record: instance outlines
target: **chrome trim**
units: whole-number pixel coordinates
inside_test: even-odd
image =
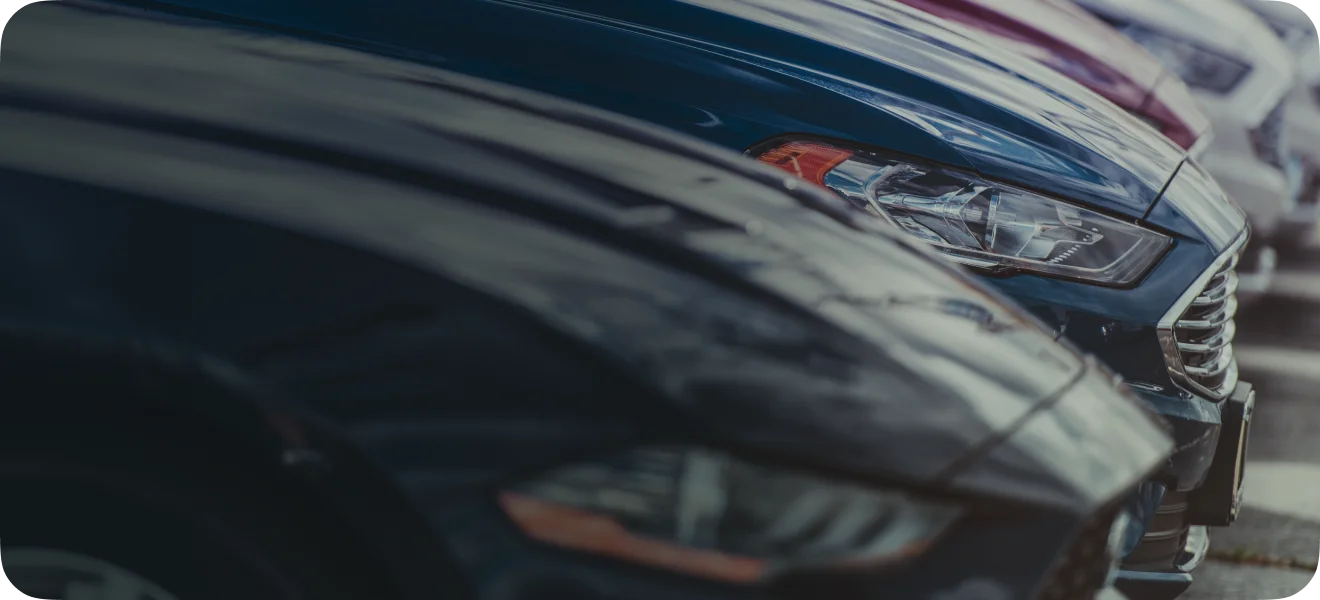
[[[1185,366],[1184,368],[1188,375],[1200,377],[1215,377],[1227,371],[1233,363],[1234,357],[1233,351],[1231,345],[1223,350],[1217,358],[1212,362],[1208,364],[1196,367],[1190,366]]]
[[[1142,537],[1142,543],[1160,541],[1180,537],[1184,531],[1182,528],[1175,528],[1175,529],[1155,531],[1146,532]]]
[[[1129,387],[1152,392],[1156,393],[1160,393],[1164,391],[1166,387],[1148,382],[1125,381]]]
[[[1206,557],[1210,547],[1210,534],[1207,526],[1192,526],[1188,532],[1188,537],[1183,552],[1175,566],[1180,570],[1186,573],[1194,571]]]
[[[1233,320],[1237,312],[1238,304],[1236,299],[1230,297],[1218,311],[1210,316],[1212,318],[1197,320],[1180,320],[1175,323],[1176,328],[1186,330],[1200,330],[1215,329],[1220,327]]]
[[[1210,298],[1203,298],[1199,296],[1193,301],[1192,306],[1207,306],[1222,301],[1227,298],[1236,294],[1239,287],[1240,282],[1239,278],[1235,272],[1230,272],[1225,284],[1220,288],[1221,292]],[[1236,264],[1236,256],[1234,261]]]
[[[1157,334],[1170,376],[1175,384],[1190,392],[1219,401],[1232,393],[1234,386],[1227,386],[1227,389],[1211,390],[1191,378],[1202,372],[1218,370],[1221,361],[1225,362],[1222,370],[1215,371],[1213,376],[1227,371],[1230,376],[1226,381],[1236,379],[1237,365],[1230,350],[1223,352],[1229,356],[1227,360],[1221,355],[1210,370],[1205,366],[1188,368],[1183,363],[1183,349],[1177,339],[1176,329],[1210,329],[1229,323],[1236,312],[1237,301],[1230,296],[1223,309],[1209,319],[1190,322],[1179,322],[1181,318],[1206,291],[1210,283],[1224,271],[1236,264],[1237,256],[1248,240],[1249,232],[1244,231],[1192,284],[1162,317],[1157,326]]]
[[[1202,353],[1206,353],[1218,350],[1232,343],[1235,337],[1236,331],[1236,327],[1235,322],[1230,321],[1225,327],[1223,332],[1216,336],[1201,343],[1190,343],[1178,342],[1179,349],[1183,352]]]

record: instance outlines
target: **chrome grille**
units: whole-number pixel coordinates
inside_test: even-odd
[[[1232,343],[1236,333],[1235,317],[1238,305],[1235,293],[1239,284],[1235,268],[1246,240],[1245,235],[1198,280],[1199,292],[1190,290],[1161,324],[1160,335],[1169,369],[1175,380],[1191,390],[1218,400],[1232,393],[1238,381],[1238,370]]]
[[[1251,131],[1251,140],[1256,154],[1263,161],[1281,169],[1285,168],[1287,161],[1288,145],[1286,139],[1286,133],[1285,113],[1287,102],[1285,101],[1272,110],[1257,128]]]

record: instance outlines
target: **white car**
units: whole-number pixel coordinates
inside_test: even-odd
[[[1290,178],[1286,172],[1290,154],[1286,139],[1286,111],[1295,80],[1294,56],[1268,25],[1236,0],[1075,0],[1079,4],[1110,23],[1151,52],[1188,84],[1212,121],[1215,137],[1199,160],[1247,213],[1252,227],[1252,242],[1239,265],[1239,298],[1243,303],[1259,297],[1267,290],[1276,258],[1272,244],[1286,218],[1297,210],[1300,187],[1297,176]]]
[[[1297,209],[1287,216],[1276,238],[1278,245],[1285,247],[1301,246],[1310,241],[1320,219],[1320,44],[1315,26],[1303,11],[1293,5],[1284,2],[1257,0],[1241,0],[1265,20],[1295,56],[1297,82],[1288,98],[1286,121],[1294,167],[1298,173],[1302,190]]]

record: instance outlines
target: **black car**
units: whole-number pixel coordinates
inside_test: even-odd
[[[676,135],[548,98],[409,63],[251,29],[90,3],[29,5],[7,27],[0,76],[0,440],[0,519],[4,569],[22,591],[42,598],[97,592],[158,600],[269,598],[533,599],[989,597],[1076,600],[1110,596],[1126,497],[1168,458],[1172,443],[1152,416],[1116,386],[1116,376],[1057,342],[1032,319],[896,233],[847,209],[838,198],[768,167]]]

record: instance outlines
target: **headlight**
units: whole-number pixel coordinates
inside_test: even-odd
[[[973,267],[994,271],[1020,270],[1114,286],[1128,285],[1143,276],[1173,242],[1167,236],[1090,210],[1012,186],[986,180],[974,174],[944,167],[920,164],[906,159],[893,159],[820,141],[793,141],[750,153],[760,160],[834,190],[872,214],[885,217],[902,230],[929,243],[954,260]]]
[[[955,521],[960,512],[955,506],[917,499],[900,492],[875,489],[794,472],[749,464],[719,452],[684,448],[652,448],[630,451],[610,459],[557,469],[500,492],[499,504],[515,524],[529,536],[544,543],[698,577],[744,584],[761,582],[783,571],[805,568],[843,568],[892,562],[918,555]]]
[[[1230,92],[1244,79],[1251,69],[1250,65],[1182,40],[1135,25],[1119,26],[1124,34],[1150,52],[1168,68],[1182,78],[1189,86],[1221,94]]]

